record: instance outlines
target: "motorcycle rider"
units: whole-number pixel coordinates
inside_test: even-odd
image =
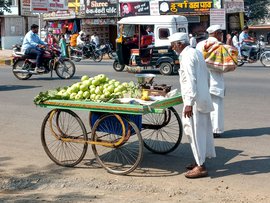
[[[85,34],[82,30],[81,32],[80,30],[79,35],[77,38],[77,46],[81,48],[85,45],[84,36],[85,38]]]
[[[255,49],[248,43],[254,43],[255,41],[255,39],[249,36],[248,32],[249,30],[248,26],[244,26],[244,27],[239,37],[239,41],[241,50],[249,51],[248,52],[248,61],[250,62],[254,62],[251,58],[252,51]]]
[[[42,61],[42,57],[44,52],[42,48],[44,48],[47,44],[40,39],[37,33],[38,33],[38,30],[39,26],[35,24],[34,24],[32,25],[31,26],[31,30],[25,35],[22,46],[22,52],[27,55],[31,55],[36,56],[36,65],[35,72],[44,72],[45,70],[42,66],[41,68]]]

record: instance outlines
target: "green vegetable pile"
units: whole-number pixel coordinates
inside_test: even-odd
[[[114,79],[110,79],[104,74],[99,74],[99,75],[92,77],[85,75],[81,77],[81,81],[66,87],[60,87],[54,90],[49,90],[45,92],[40,92],[34,99],[34,104],[39,104],[47,100],[82,100],[100,102],[113,102],[115,99],[128,97],[135,98],[139,98],[141,95],[138,85],[135,85],[134,82],[128,82],[130,83],[124,82],[122,83]]]

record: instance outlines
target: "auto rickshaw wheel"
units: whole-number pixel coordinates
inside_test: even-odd
[[[124,70],[125,66],[126,65],[122,65],[117,61],[115,60],[113,64],[113,67],[115,71],[120,72]]]
[[[164,75],[171,75],[173,72],[173,67],[170,63],[166,62],[162,63],[161,63],[159,67],[160,71],[161,74]]]

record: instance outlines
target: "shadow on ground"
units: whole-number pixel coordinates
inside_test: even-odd
[[[227,131],[226,130],[222,136],[222,138],[228,138],[245,137],[252,137],[264,135],[270,135],[270,127],[264,127],[262,128],[245,129],[236,129]]]
[[[23,85],[0,85],[0,91],[11,91],[25,89],[29,89],[38,88],[42,86],[33,86],[27,85],[29,86]]]

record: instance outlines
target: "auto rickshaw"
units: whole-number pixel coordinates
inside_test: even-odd
[[[169,75],[177,73],[179,68],[179,62],[178,57],[171,47],[168,37],[176,32],[188,32],[188,22],[186,17],[177,15],[168,15],[166,16],[135,16],[122,18],[118,23],[118,37],[116,41],[116,55],[113,67],[116,71],[123,71],[127,67],[150,67],[154,69],[158,69],[164,75]],[[152,32],[148,31],[152,29]]]

